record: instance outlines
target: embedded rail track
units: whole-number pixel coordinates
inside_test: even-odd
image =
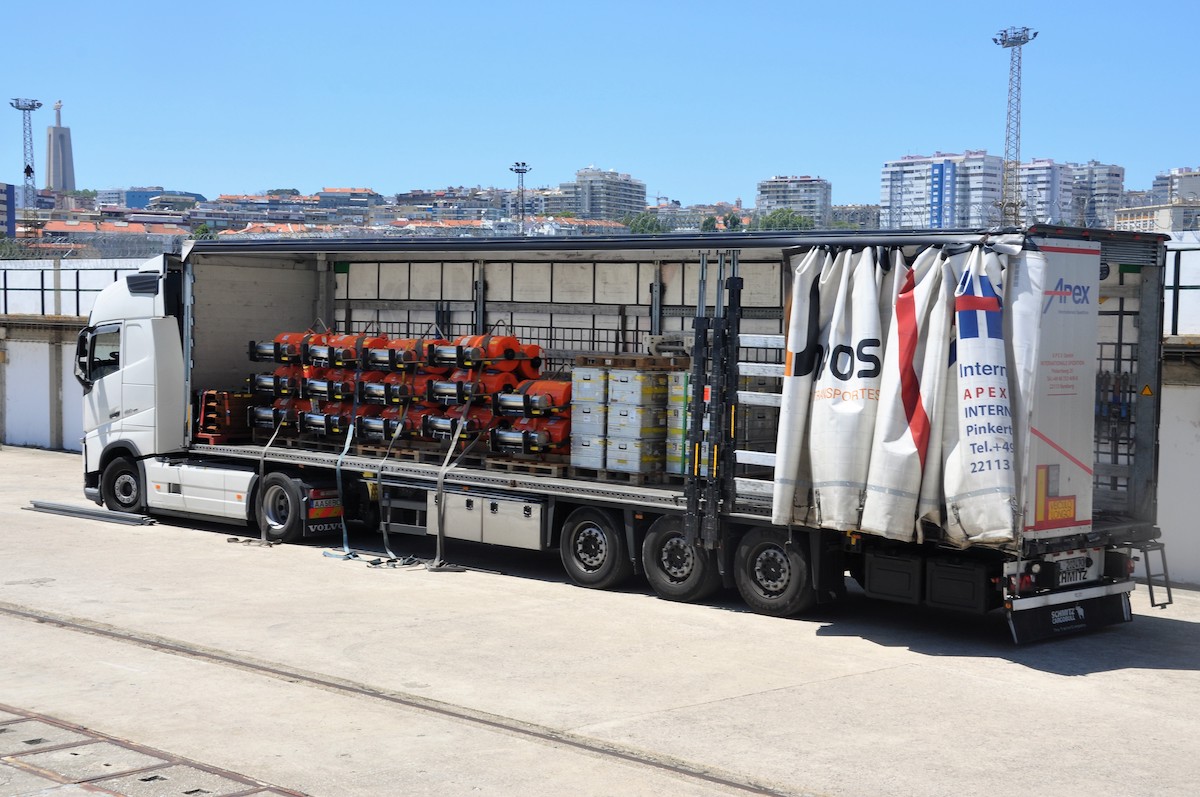
[[[396,691],[381,689],[327,675],[306,671],[183,642],[111,627],[87,621],[0,602],[0,615],[103,638],[146,649],[233,668],[254,674],[424,712],[496,732],[525,738],[536,742],[571,748],[587,754],[659,771],[687,780],[728,789],[734,793],[783,797],[796,793],[773,789],[729,773],[715,771],[685,762],[634,749],[620,747],[584,736],[524,722],[513,718],[477,711],[467,707]]]

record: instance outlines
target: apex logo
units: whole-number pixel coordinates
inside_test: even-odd
[[[1050,290],[1045,290],[1043,295],[1047,297],[1045,306],[1043,310],[1043,315],[1047,312],[1057,298],[1059,304],[1065,304],[1069,299],[1074,305],[1090,304],[1090,286],[1082,285],[1072,285],[1060,277],[1055,287]]]

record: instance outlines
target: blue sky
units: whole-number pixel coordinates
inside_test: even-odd
[[[649,192],[691,204],[736,200],[753,205],[756,181],[782,173],[829,178],[835,203],[878,202],[881,164],[907,154],[983,149],[1003,155],[1009,53],[990,41],[1000,28],[1029,25],[1040,33],[1025,49],[1022,156],[1123,164],[1128,188],[1148,188],[1155,173],[1179,166],[1200,166],[1196,57],[1191,43],[1200,21],[1200,2],[1165,0],[1151,14],[1128,2],[784,2],[427,2],[98,3],[58,0],[9,4],[3,13],[7,42],[2,96],[39,98],[46,106],[33,115],[38,187],[44,183],[45,132],[59,98],[73,139],[77,184],[88,189],[154,185],[206,194],[251,193],[282,187],[368,186],[383,193],[451,185],[516,185],[508,166],[519,159],[532,165],[527,186],[557,185],[588,164],[628,173],[645,182]],[[0,181],[20,182],[22,155],[20,114],[0,107]]]

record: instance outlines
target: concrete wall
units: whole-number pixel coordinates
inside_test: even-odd
[[[1190,378],[1180,375],[1181,367],[1165,368],[1165,376],[1174,383],[1164,384],[1162,396],[1162,414],[1159,437],[1160,443],[1158,494],[1158,518],[1163,534],[1171,577],[1176,582],[1200,586],[1200,512],[1194,499],[1197,489],[1197,453],[1200,449],[1200,370],[1195,370]],[[1157,571],[1157,561],[1150,564]]]
[[[82,389],[73,376],[75,339],[99,292],[122,274],[139,269],[144,259],[47,259],[0,261],[0,443],[79,451],[82,434]]]
[[[80,451],[82,434],[82,389],[72,375],[74,344],[57,342],[63,336],[47,330],[40,330],[41,339],[17,340],[10,338],[5,341],[5,361],[0,367],[4,372],[2,412],[3,444]]]

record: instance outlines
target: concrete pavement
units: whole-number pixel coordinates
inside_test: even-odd
[[[1020,648],[1011,645],[1001,617],[972,618],[873,602],[858,594],[810,619],[782,620],[746,613],[733,595],[701,607],[661,601],[638,583],[617,592],[588,591],[568,584],[555,557],[450,543],[451,560],[500,572],[431,573],[422,568],[374,569],[321,556],[321,546],[258,547],[225,542],[234,528],[183,523],[125,526],[23,511],[30,500],[85,503],[78,455],[8,448],[0,454],[0,702],[275,785],[315,795],[443,794],[687,794],[970,795],[1022,788],[1055,795],[1141,794],[1193,795],[1200,787],[1194,744],[1200,694],[1200,594],[1180,590],[1167,611],[1149,610],[1143,590],[1134,594],[1135,622],[1098,633]],[[393,536],[393,546],[423,554],[429,546]]]

